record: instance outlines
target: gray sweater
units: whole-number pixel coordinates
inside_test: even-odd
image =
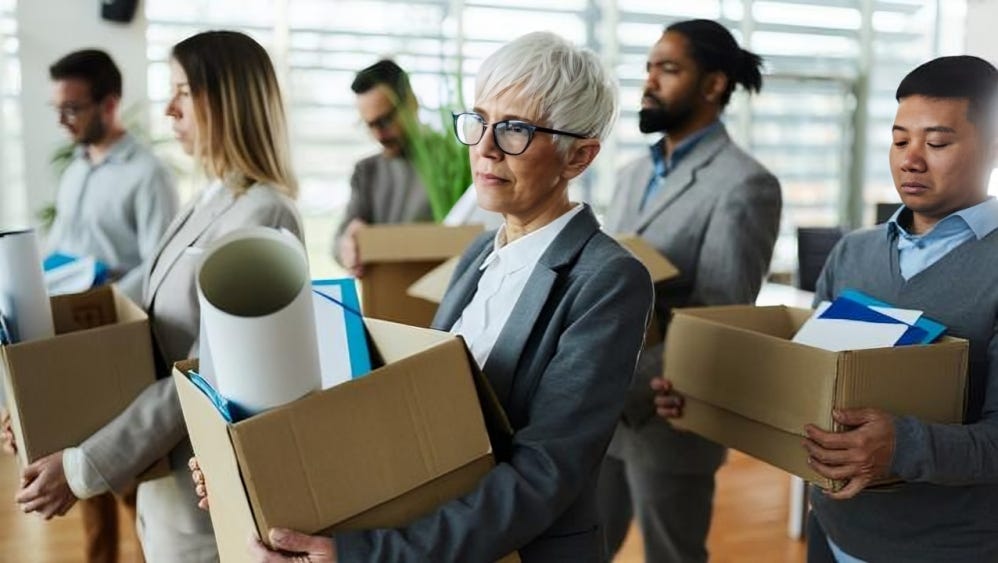
[[[924,310],[928,316],[947,325],[950,335],[970,340],[970,355],[967,405],[963,425],[926,423],[910,416],[895,418],[896,438],[892,472],[908,482],[893,492],[864,492],[847,501],[833,501],[813,487],[812,502],[814,512],[828,536],[849,555],[870,561],[998,561],[998,340],[995,327],[998,320],[998,231],[961,245],[906,282],[900,275],[896,236],[884,225],[847,235],[833,251],[818,282],[816,300],[832,299],[847,288],[854,288],[898,307]]]

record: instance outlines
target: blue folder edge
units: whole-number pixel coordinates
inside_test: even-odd
[[[55,252],[49,255],[43,260],[43,270],[47,272],[76,261],[79,257],[72,255]],[[99,260],[95,260],[95,266],[93,288],[102,285],[109,281],[110,273],[109,267]]]
[[[923,314],[915,324],[915,326],[925,330],[926,334],[923,340],[914,344],[929,344],[933,342],[943,335],[947,330],[946,326],[936,321],[929,318]],[[894,305],[878,300],[860,291],[846,288],[839,296],[844,297],[867,306],[890,307],[894,307]]]
[[[371,371],[370,355],[367,344],[367,338],[355,282],[352,278],[342,278],[338,279],[312,280],[313,292],[340,306],[346,312],[345,319],[351,368],[351,378],[355,379],[363,376]],[[342,302],[321,291],[323,286],[338,286],[341,291]]]
[[[187,375],[190,380],[210,401],[225,420],[231,424],[249,417],[249,413],[247,412],[237,404],[227,399],[221,395],[203,378],[198,373],[193,370],[188,370]]]
[[[897,346],[919,344],[923,342],[927,335],[927,331],[919,327],[911,325],[872,309],[867,305],[858,302],[841,295],[833,301],[831,305],[821,314],[820,318],[833,319],[841,319],[893,325],[901,325],[907,327],[905,331],[893,345]]]

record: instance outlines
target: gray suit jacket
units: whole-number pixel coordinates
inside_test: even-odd
[[[149,387],[119,416],[80,445],[86,459],[83,478],[90,484],[99,484],[116,491],[126,488],[136,476],[158,459],[169,454],[173,474],[169,477],[142,484],[158,494],[144,494],[143,503],[160,514],[170,514],[178,523],[177,528],[193,533],[212,533],[207,513],[197,509],[187,465],[192,451],[173,382],[168,376],[173,362],[196,356],[199,331],[199,306],[195,281],[196,255],[186,250],[192,247],[202,247],[238,228],[260,226],[288,229],[301,238],[301,223],[293,201],[269,187],[256,185],[237,198],[229,189],[222,189],[196,209],[194,201],[182,210],[166,232],[147,274],[143,304],[150,314],[160,379]]]
[[[598,528],[595,487],[600,463],[619,416],[638,355],[652,299],[652,287],[645,268],[600,229],[589,207],[572,219],[540,259],[483,368],[515,429],[510,448],[498,447],[499,462],[474,491],[403,528],[336,534],[336,541],[341,562],[375,561],[492,562],[517,549],[525,562],[602,562],[602,538]],[[444,331],[452,326],[476,293],[483,261],[492,250],[494,232],[481,235],[463,255],[433,324]]]
[[[414,166],[404,157],[387,158],[380,153],[363,159],[356,164],[350,181],[351,193],[347,208],[336,232],[333,248],[333,256],[338,262],[342,259],[339,254],[339,241],[348,224],[354,219],[360,219],[369,224],[390,224],[433,221],[433,217],[429,198]]]
[[[780,225],[781,197],[779,181],[760,164],[732,142],[723,126],[702,138],[665,178],[663,187],[641,210],[641,200],[654,171],[650,155],[646,155],[625,166],[619,173],[617,188],[603,227],[610,233],[637,233],[677,266],[681,276],[656,286],[655,316],[664,334],[673,308],[753,303],[767,272]],[[662,373],[663,343],[659,342],[643,351],[625,410],[623,428],[618,431],[610,450],[612,455],[655,464],[657,468],[683,473],[713,473],[723,460],[724,449],[689,432],[676,432],[662,419],[655,417],[649,380]]]

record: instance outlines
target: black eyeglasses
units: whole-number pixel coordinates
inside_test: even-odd
[[[526,151],[533,138],[535,132],[566,135],[575,138],[584,139],[589,137],[580,134],[538,126],[524,121],[508,119],[492,123],[493,140],[498,148],[505,154],[513,156],[519,155]],[[459,142],[469,146],[474,146],[482,140],[489,125],[482,116],[471,112],[453,114],[455,132]]]

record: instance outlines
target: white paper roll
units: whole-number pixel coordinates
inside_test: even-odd
[[[33,230],[17,231],[0,231],[0,308],[8,324],[7,328],[13,332],[14,340],[18,342],[49,338],[55,336],[50,302],[46,292],[37,239]]]
[[[262,227],[237,230],[214,242],[204,253],[197,277],[204,338],[208,339],[217,387],[220,394],[251,414],[287,403],[321,387],[321,382],[310,279],[304,248],[292,234]]]

